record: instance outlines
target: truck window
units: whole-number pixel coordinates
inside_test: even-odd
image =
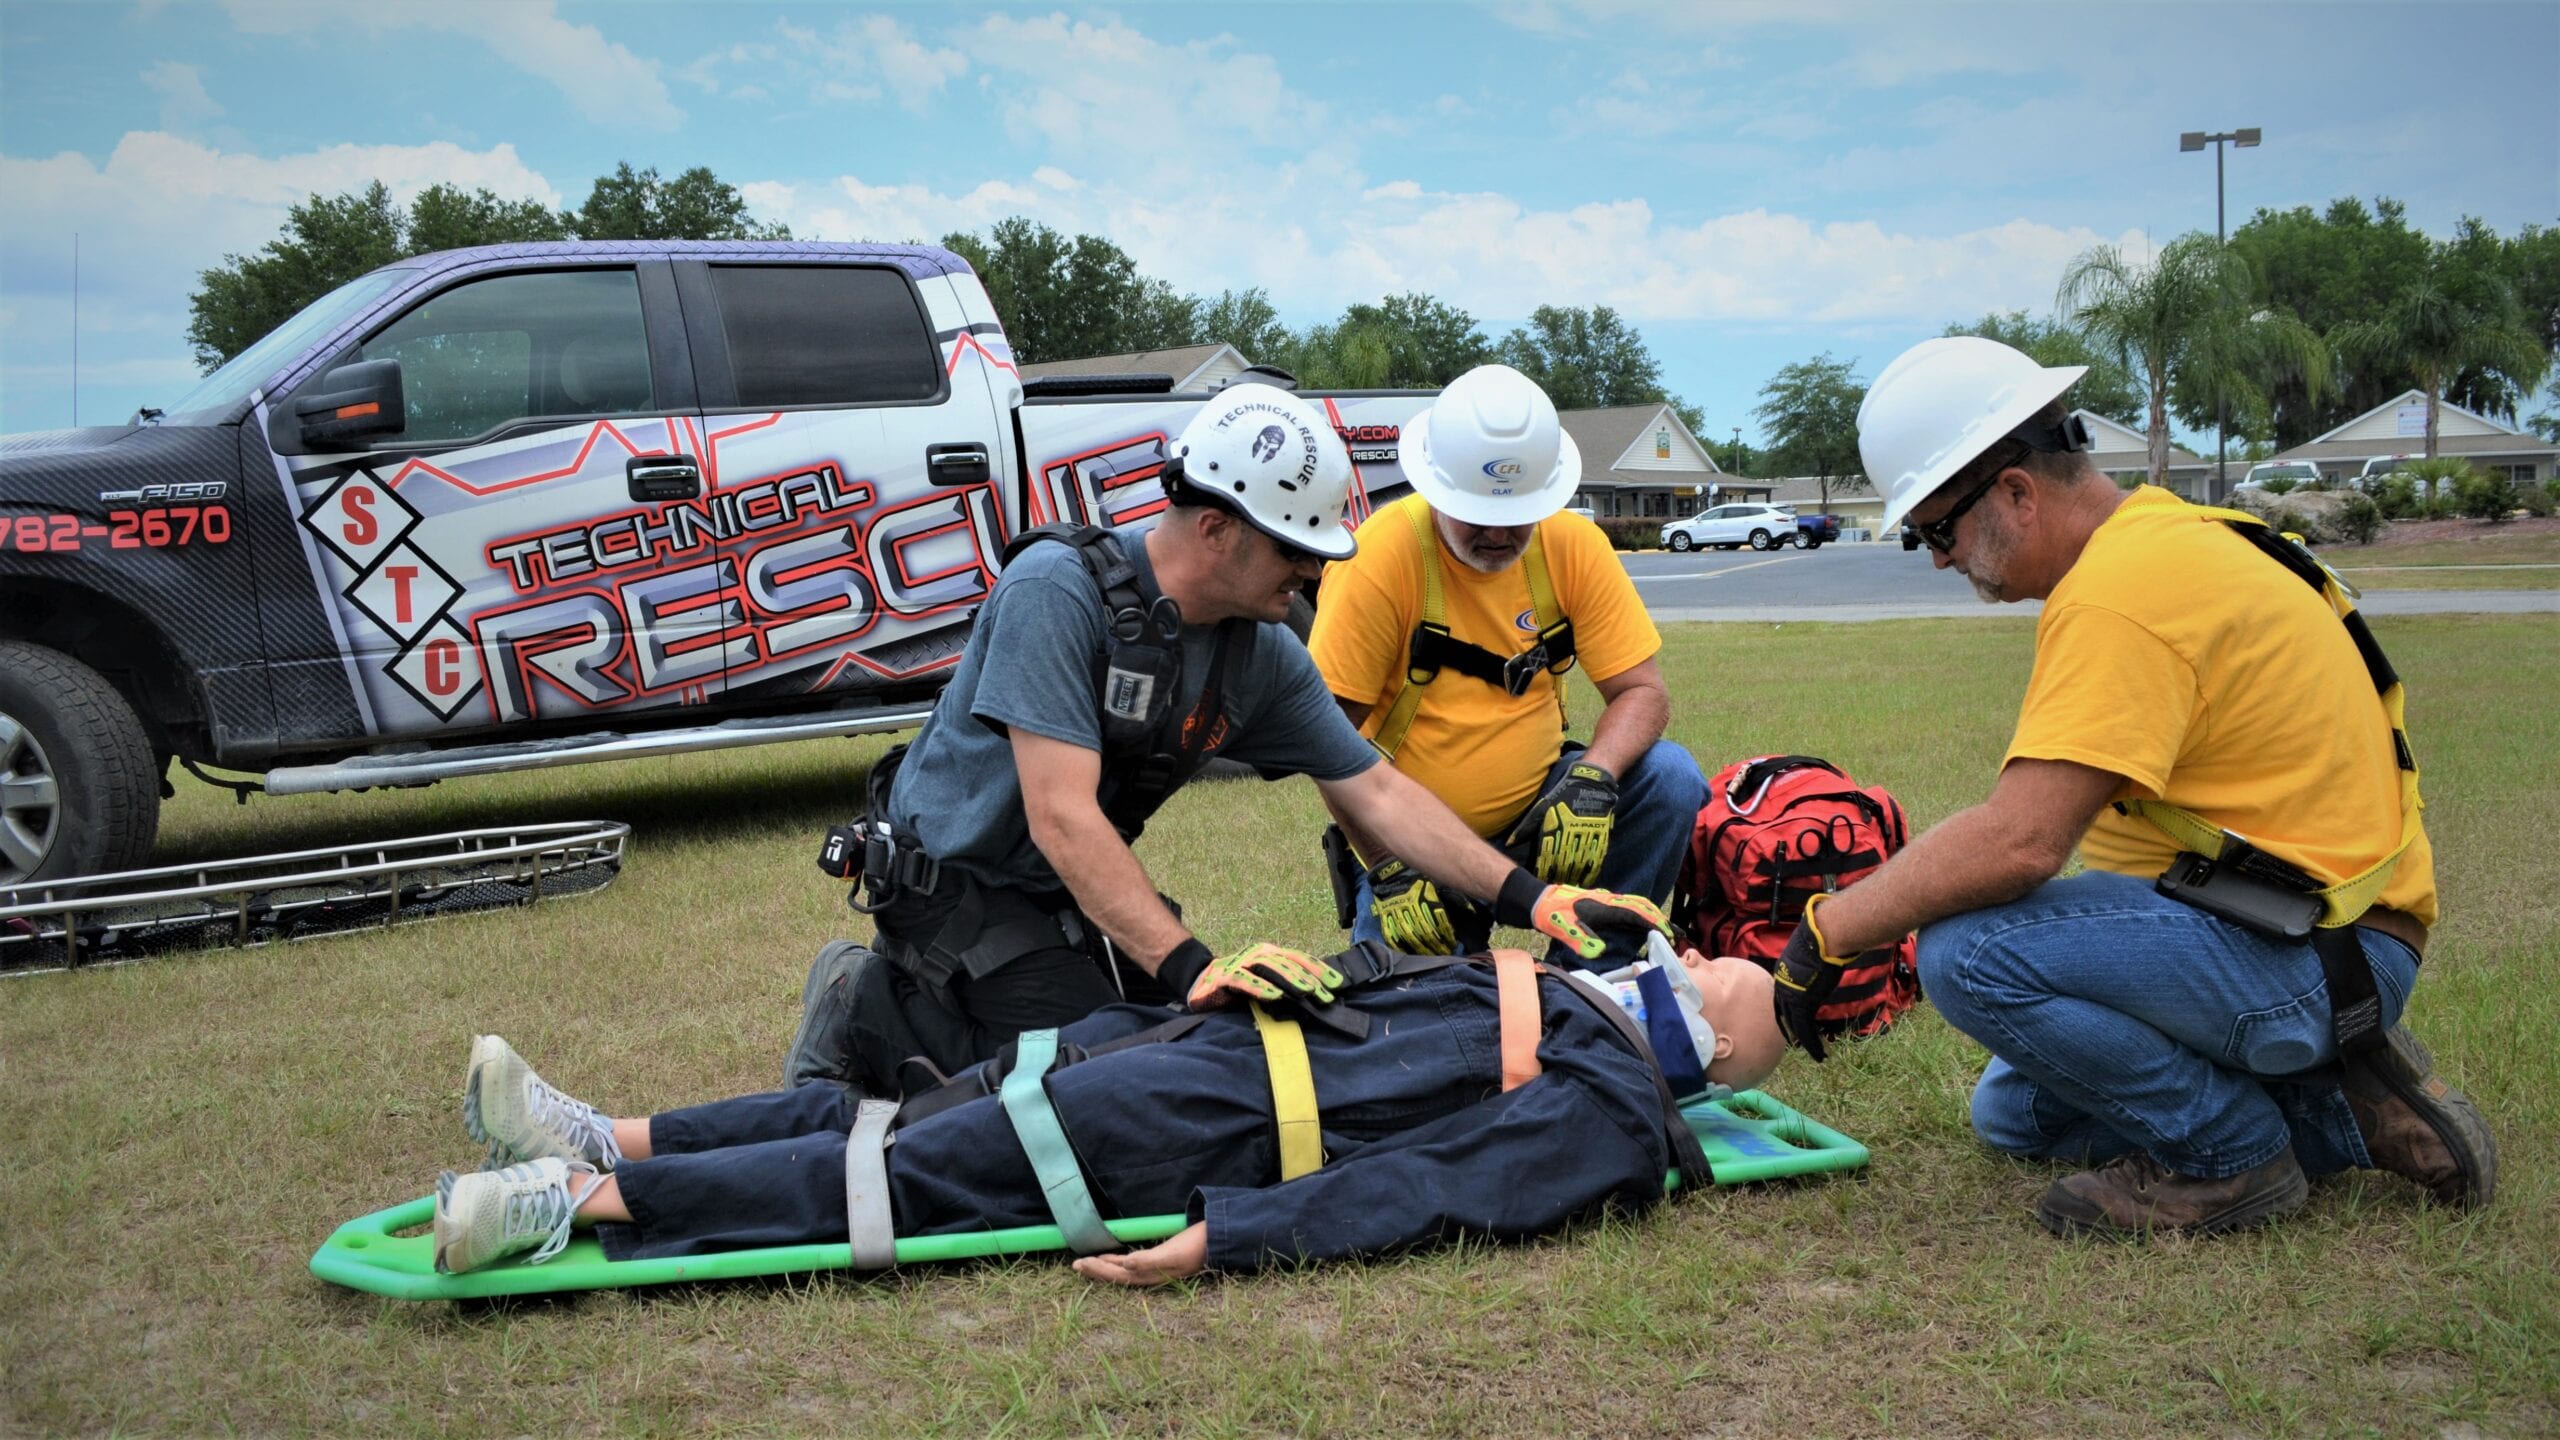
[[[891,269],[836,265],[787,267],[715,266],[709,271],[731,357],[739,406],[758,409],[914,402],[935,399],[941,392],[942,374],[924,314],[905,276]]]
[[[469,282],[437,295],[394,321],[348,358],[359,360],[395,359],[401,364],[406,414],[402,445],[466,440],[517,420],[538,416],[600,416],[651,413],[654,391],[636,273],[627,268],[505,275]]]

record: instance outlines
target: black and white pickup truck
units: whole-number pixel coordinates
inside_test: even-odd
[[[788,242],[568,242],[439,252],[378,269],[318,300],[169,406],[129,425],[0,437],[0,884],[134,866],[148,857],[171,757],[259,774],[274,794],[413,784],[494,771],[907,727],[920,721],[960,650],[1010,534],[1053,519],[1143,527],[1160,508],[1163,447],[1202,399],[1135,376],[1023,383],[987,295],[964,260],[935,247]],[[1338,426],[1358,462],[1352,523],[1403,487],[1394,460],[1401,427],[1429,398],[1419,391],[1310,396]]]

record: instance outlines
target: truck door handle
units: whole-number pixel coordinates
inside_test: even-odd
[[[936,486],[965,486],[991,483],[993,477],[988,447],[983,442],[954,442],[928,445],[926,452],[929,483]]]
[[[701,472],[695,457],[680,455],[632,457],[626,467],[630,498],[646,503],[659,503],[697,498],[701,492]]]

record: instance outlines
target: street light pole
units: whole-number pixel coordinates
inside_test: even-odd
[[[2226,243],[2223,148],[2226,142],[2242,148],[2252,148],[2261,144],[2262,130],[2257,127],[2248,127],[2229,132],[2183,132],[2180,138],[2181,153],[2200,151],[2209,143],[2214,149],[2216,168],[2217,247]],[[2229,493],[2227,477],[2227,402],[2217,387],[2217,454],[2213,501],[2219,504]]]

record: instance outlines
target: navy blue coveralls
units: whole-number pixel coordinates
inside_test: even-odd
[[[1365,988],[1346,998],[1372,1020],[1365,1040],[1305,1026],[1327,1161],[1320,1170],[1281,1185],[1276,1122],[1261,1044],[1248,1012],[1220,1011],[1183,1037],[1091,1058],[1050,1071],[1046,1088],[1106,1218],[1182,1213],[1209,1224],[1209,1265],[1226,1270],[1378,1252],[1462,1233],[1508,1239],[1543,1233],[1602,1207],[1638,1212],[1660,1200],[1672,1155],[1653,1067],[1561,981],[1542,976],[1541,1076],[1502,1091],[1496,982],[1489,967],[1459,965]],[[838,1085],[814,1085],[663,1113],[652,1119],[653,1157],[620,1168],[620,1192],[635,1221],[598,1227],[605,1252],[616,1261],[846,1240],[844,1154],[855,1101]],[[998,1101],[989,1096],[900,1129],[886,1155],[896,1233],[915,1236],[1051,1223],[1041,1189]],[[1114,1005],[1062,1029],[1063,1040],[1090,1047],[1162,1024],[1166,1009]]]

